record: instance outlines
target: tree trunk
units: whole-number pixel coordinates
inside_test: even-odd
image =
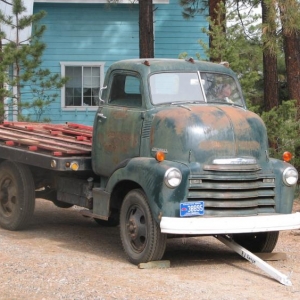
[[[279,102],[278,80],[277,61],[277,56],[275,51],[271,51],[271,49],[266,45],[268,40],[274,35],[276,34],[275,25],[269,23],[274,21],[269,18],[269,9],[266,5],[264,0],[262,2],[262,20],[263,24],[268,24],[263,34],[265,35],[263,39],[264,42],[263,59],[264,87],[264,106],[266,111],[270,110],[274,107],[278,106]]]
[[[284,46],[285,59],[287,78],[287,84],[289,96],[290,99],[297,100],[297,106],[300,107],[300,31],[294,27],[291,27],[289,23],[293,23],[294,18],[298,18],[299,8],[297,0],[292,0],[290,1],[279,1],[279,5],[282,27],[282,31]],[[298,113],[298,118],[300,118],[300,109]],[[297,12],[296,16],[292,13]]]
[[[140,58],[153,58],[154,56],[154,45],[153,22],[153,1],[151,0],[140,0],[139,3],[139,40]]]
[[[225,0],[209,0],[209,16],[212,21],[213,21],[215,25],[219,25],[223,23],[225,21],[226,15],[227,14],[222,14],[220,17],[217,11],[220,4],[220,3],[224,3],[225,5]],[[215,62],[219,62],[221,61],[221,57],[215,57],[211,56],[210,59],[210,61]],[[211,49],[214,45],[213,44],[213,37],[211,34],[209,37],[209,46]],[[223,31],[225,35],[226,32],[226,29],[224,25],[223,27]],[[212,30],[211,25],[209,28],[210,32]]]
[[[300,107],[300,52],[299,37],[299,33],[294,32],[288,35],[284,35],[284,46],[285,58],[287,77],[287,83],[289,98],[297,100],[298,107]]]

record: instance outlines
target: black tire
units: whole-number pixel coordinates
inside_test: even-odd
[[[120,221],[119,211],[117,210],[113,210],[110,215],[107,221],[105,220],[94,218],[95,222],[100,225],[104,227],[115,227],[119,225]]]
[[[35,188],[33,178],[30,169],[25,165],[18,163],[7,161],[5,161],[0,164],[0,226],[9,230],[17,230],[24,229],[32,218],[35,205]]]
[[[142,190],[138,189],[129,192],[126,196],[121,207],[120,220],[120,231],[121,239],[124,250],[127,255],[130,262],[136,265],[140,263],[143,263],[151,261],[160,260],[163,256],[166,247],[167,235],[161,233],[159,225],[153,218],[146,196]]]
[[[233,236],[233,240],[237,243],[251,252],[258,253],[269,253],[273,251],[277,243],[279,235],[279,234],[278,230],[274,232],[264,232],[256,233],[234,234]]]

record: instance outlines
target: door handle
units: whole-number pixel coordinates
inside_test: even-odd
[[[103,115],[105,114],[101,113],[98,113],[97,116],[101,118],[106,119],[107,117]]]

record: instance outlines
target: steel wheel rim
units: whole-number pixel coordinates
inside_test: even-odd
[[[129,242],[132,248],[135,252],[140,253],[145,249],[147,242],[147,234],[148,232],[146,223],[146,219],[144,211],[138,206],[135,205],[130,207],[127,214],[126,219],[126,229]]]
[[[0,208],[3,214],[8,217],[12,215],[14,211],[17,204],[17,191],[12,179],[10,177],[7,177],[3,178],[0,184]]]

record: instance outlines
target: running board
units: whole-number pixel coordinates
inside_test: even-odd
[[[252,253],[235,242],[229,237],[226,235],[216,235],[215,237],[220,241],[240,255],[251,263],[255,265],[282,284],[287,286],[291,286],[293,284],[292,283],[289,279],[289,277],[283,274]]]

